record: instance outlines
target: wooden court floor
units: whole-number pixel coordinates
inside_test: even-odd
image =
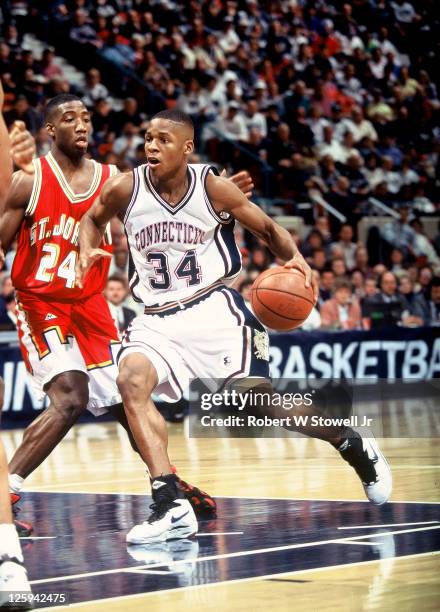
[[[318,567],[305,568],[298,555],[281,568],[277,559],[273,571],[257,571],[254,576],[236,579],[228,574],[221,559],[219,569],[223,580],[201,585],[188,584],[181,588],[171,588],[139,594],[126,592],[101,602],[107,594],[71,606],[92,611],[184,610],[196,606],[209,610],[336,610],[340,611],[373,610],[438,610],[440,601],[439,558],[433,551],[438,548],[439,521],[424,517],[422,502],[431,502],[430,511],[439,503],[439,439],[418,438],[382,439],[381,446],[392,467],[394,480],[393,502],[402,502],[393,524],[378,531],[376,546],[388,550],[387,554],[360,558],[354,554],[372,545],[360,535],[343,547],[349,557],[341,565],[341,553],[332,561],[332,554]],[[340,501],[364,502],[364,494],[356,476],[331,447],[319,441],[304,438],[266,439],[196,439],[187,437],[184,425],[169,425],[170,455],[181,476],[205,489],[234,507],[234,500],[264,500],[266,532],[271,529],[271,505],[286,500],[310,500],[315,509],[330,503],[326,516],[333,517]],[[39,469],[27,480],[25,491],[44,493],[113,494],[144,494],[148,489],[144,466],[132,450],[123,430],[114,423],[97,423],[77,426]],[[20,440],[22,431],[1,432],[9,457]],[[407,553],[394,556],[393,551],[399,536],[390,536],[390,529],[403,534],[402,538],[414,538],[405,544]],[[251,508],[247,521],[253,524],[252,507],[256,508],[255,522],[262,521],[257,506],[248,501],[246,508]],[[243,558],[242,563],[258,566],[262,554]],[[328,529],[325,520],[315,525],[315,529]],[[346,518],[350,511],[350,503],[343,506]],[[227,525],[233,529],[234,519],[232,514]],[[304,529],[305,521],[299,521],[297,529]],[[81,504],[76,511],[81,515]]]

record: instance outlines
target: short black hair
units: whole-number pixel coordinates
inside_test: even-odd
[[[440,285],[440,276],[433,276],[429,284],[429,293],[430,293],[432,288],[435,287],[439,287]]]
[[[82,102],[81,98],[72,94],[64,93],[56,96],[49,101],[46,105],[44,111],[44,118],[45,122],[50,121],[52,116],[54,112],[60,105],[68,102],[77,101]]]
[[[182,111],[175,109],[167,109],[169,110],[164,110],[154,115],[151,119],[161,119],[168,120],[173,122],[182,124],[186,126],[194,133],[194,124],[190,116]]]

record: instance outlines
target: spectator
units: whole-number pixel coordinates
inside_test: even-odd
[[[344,278],[338,278],[335,282],[333,292],[333,297],[322,304],[320,312],[322,327],[328,329],[342,329],[346,330],[359,329],[361,326],[361,310],[358,300],[353,296],[352,287],[349,281]]]
[[[247,131],[249,132],[253,129],[257,129],[260,133],[264,139],[267,135],[267,125],[265,116],[259,112],[255,98],[252,98],[247,101],[244,114],[242,114]]]
[[[121,333],[125,331],[130,323],[136,316],[136,312],[124,305],[124,302],[128,295],[128,285],[125,277],[113,275],[108,278],[104,293],[108,303],[112,317],[113,318],[118,329]]]
[[[414,249],[416,241],[416,233],[413,228],[409,225],[409,206],[405,203],[400,206],[399,213],[399,219],[386,223],[382,229],[381,233],[382,237],[388,244],[400,249],[404,252],[405,256],[414,253]]]
[[[429,285],[429,298],[426,302],[424,314],[423,318],[426,325],[435,326],[440,326],[440,277],[435,275],[432,279]]]
[[[427,313],[426,302],[421,294],[414,291],[414,284],[411,278],[407,273],[400,276],[399,285],[399,291],[405,298],[408,304],[409,314],[418,319],[418,324],[422,325],[424,321],[429,324]]]
[[[331,265],[332,270],[336,278],[341,277],[346,277],[347,271],[347,267],[345,263],[345,259],[341,256],[338,256],[333,258]]]
[[[366,119],[361,108],[359,107],[354,107],[351,114],[351,119],[347,119],[342,122],[342,124],[353,136],[354,143],[358,144],[363,138],[369,138],[374,142],[378,140],[378,135],[370,120]]]
[[[17,318],[15,313],[16,309],[15,294],[11,279],[9,275],[3,277],[1,284],[0,307],[0,330],[5,331],[15,330],[16,328]]]
[[[51,79],[57,77],[63,77],[63,72],[61,67],[56,63],[55,54],[53,49],[46,48],[43,52],[40,64],[40,69],[42,73],[47,79]]]
[[[17,120],[24,121],[28,130],[34,133],[42,126],[42,118],[41,114],[31,107],[27,98],[25,95],[18,95],[13,108],[4,114],[6,124],[10,126]]]
[[[403,265],[404,259],[404,255],[401,249],[393,248],[391,252],[390,261],[391,262],[390,269],[398,278],[405,273],[405,269]]]
[[[70,39],[82,46],[84,50],[82,54],[85,60],[87,56],[87,51],[89,52],[94,49],[98,49],[102,46],[102,42],[98,37],[96,31],[88,21],[88,12],[81,9],[75,10],[74,19],[74,25],[70,31]]]
[[[322,305],[322,303],[331,298],[334,287],[335,279],[335,275],[333,270],[325,268],[322,271],[320,275],[319,296],[319,304]]]
[[[340,229],[339,236],[339,241],[332,244],[331,247],[331,253],[337,250],[341,253],[345,261],[345,264],[348,270],[352,270],[356,264],[356,253],[357,249],[356,245],[353,241],[353,229],[351,225],[347,224],[343,224]]]
[[[99,70],[95,68],[91,68],[87,73],[86,78],[86,84],[85,93],[83,97],[84,102],[88,108],[92,108],[97,101],[103,99],[107,99],[109,94],[108,90],[105,85],[101,84],[101,76]]]
[[[391,272],[386,271],[379,277],[379,292],[371,297],[367,297],[363,303],[363,311],[364,323],[367,328],[373,327],[382,327],[392,325],[411,325],[418,322],[414,317],[410,315],[410,310],[408,302],[402,294],[398,292],[398,285],[396,276]]]
[[[323,128],[323,142],[317,146],[316,149],[317,156],[321,159],[328,156],[332,158],[336,162],[344,162],[346,158],[346,152],[341,144],[334,135],[334,130],[332,125],[325,125]]]
[[[309,261],[311,267],[319,272],[323,271],[327,263],[326,253],[325,253],[324,249],[320,248],[316,248],[312,253],[312,255]]]
[[[251,290],[253,283],[253,281],[247,278],[241,282],[238,289],[244,300],[247,307],[252,311],[251,304]]]
[[[218,119],[215,125],[216,129],[216,133],[219,133],[223,136],[233,141],[248,141],[248,131],[246,127],[246,124],[242,116],[238,111],[240,110],[240,105],[236,102],[229,102],[225,116]]]
[[[136,158],[136,150],[139,145],[143,143],[143,138],[138,135],[136,127],[131,123],[127,123],[123,128],[122,135],[115,140],[113,147],[113,152],[121,158],[126,158],[133,163]]]
[[[114,249],[113,256],[109,272],[109,276],[115,276],[126,277],[128,273],[128,263],[129,265],[128,248],[126,242],[122,242],[118,246],[115,244]]]

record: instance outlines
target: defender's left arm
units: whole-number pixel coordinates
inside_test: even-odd
[[[224,212],[230,213],[240,224],[265,243],[274,255],[284,261],[285,268],[297,268],[305,274],[305,287],[312,286],[316,300],[318,296],[318,286],[313,277],[311,269],[301,254],[288,231],[276,223],[257,206],[248,200],[246,196],[228,179],[210,174],[207,178],[206,186],[208,195],[217,213]]]

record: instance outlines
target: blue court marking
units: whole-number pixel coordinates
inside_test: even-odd
[[[25,493],[20,517],[34,523],[36,536],[42,539],[22,540],[24,555],[34,593],[66,593],[71,604],[116,597],[229,581],[271,576],[288,572],[323,568],[389,558],[428,553],[440,550],[440,505],[431,503],[391,503],[378,507],[363,502],[219,498],[219,519],[200,522],[200,537],[157,545],[126,547],[125,535],[132,525],[146,519],[150,500],[149,496],[120,494],[46,493]]]

